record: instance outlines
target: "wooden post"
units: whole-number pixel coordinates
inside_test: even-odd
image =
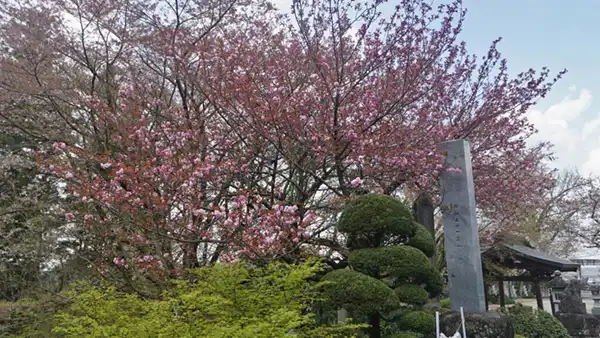
[[[489,311],[489,301],[488,297],[489,293],[489,284],[486,282],[484,282],[485,297],[485,301],[486,311]]]
[[[534,292],[536,296],[536,298],[538,310],[544,310],[543,300],[542,295],[539,279],[535,279],[534,282],[533,286],[534,288]]]
[[[431,233],[434,244],[434,251],[430,261],[435,267],[436,263],[436,253],[435,230],[434,211],[434,207],[433,202],[431,198],[428,193],[422,191],[413,204],[413,211],[415,220],[419,223],[425,226]]]
[[[369,318],[369,325],[371,325],[370,329],[370,333],[369,337],[372,338],[381,338],[381,318],[379,314],[377,313],[378,314],[371,315]]]
[[[498,282],[499,288],[499,297],[500,307],[503,308],[505,307],[505,296],[504,285],[502,277],[501,276]]]
[[[423,225],[430,231],[433,243],[433,253],[431,257],[430,256],[430,261],[433,266],[436,266],[437,248],[435,229],[434,208],[433,201],[430,196],[427,192],[421,192],[413,203],[413,214],[416,221],[417,222]],[[433,303],[439,303],[441,297],[435,297],[432,299]]]
[[[551,312],[553,316],[556,316],[555,306],[553,296],[552,290],[550,288],[549,293],[549,299],[551,308]]]

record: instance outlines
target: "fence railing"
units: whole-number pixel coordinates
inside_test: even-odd
[[[436,338],[466,338],[466,333],[465,320],[463,307],[460,307],[461,321],[461,325],[453,335],[449,337],[444,334],[445,333],[440,332],[440,313],[436,311]],[[462,330],[462,335],[461,332],[461,328]]]

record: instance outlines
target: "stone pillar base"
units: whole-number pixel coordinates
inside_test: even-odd
[[[593,338],[600,337],[600,319],[593,315],[589,314],[558,313],[557,317],[560,321],[565,327],[571,336],[575,338]]]
[[[593,315],[598,316],[600,315],[600,296],[596,294],[597,295],[593,295],[592,298],[594,301],[594,303],[591,312]]]
[[[470,338],[514,338],[515,334],[511,319],[509,315],[499,312],[487,312],[485,313],[465,313],[466,336]],[[440,315],[440,326],[441,332],[448,336],[452,336],[458,329],[462,336],[461,321],[461,316],[459,312],[449,312]]]

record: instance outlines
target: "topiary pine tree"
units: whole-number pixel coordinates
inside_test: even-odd
[[[404,308],[418,308],[427,303],[429,298],[441,294],[443,282],[440,274],[428,259],[433,253],[433,238],[426,227],[415,222],[410,209],[400,201],[388,195],[366,194],[357,197],[347,203],[337,225],[338,230],[347,236],[347,246],[350,251],[348,259],[349,268],[329,272],[322,278],[325,303],[325,310],[345,309],[355,318],[367,318],[371,327],[368,334],[373,338],[380,338],[380,318],[385,318],[395,311]]]

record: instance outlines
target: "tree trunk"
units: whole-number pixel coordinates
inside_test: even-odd
[[[198,245],[197,243],[191,243],[189,244],[185,244],[184,247],[183,261],[183,265],[185,269],[192,269],[196,268],[200,266],[199,264],[197,255]]]
[[[540,281],[536,279],[534,282],[533,286],[534,292],[536,296],[536,301],[538,309],[539,310],[544,310],[544,307],[542,295],[540,284]]]
[[[372,325],[371,326],[369,330],[369,337],[372,338],[381,338],[380,319],[380,318],[379,314],[375,314],[370,316],[369,321],[369,325]]]
[[[498,282],[499,286],[499,303],[501,308],[504,308],[505,306],[505,293],[504,284],[502,279],[501,278]]]

